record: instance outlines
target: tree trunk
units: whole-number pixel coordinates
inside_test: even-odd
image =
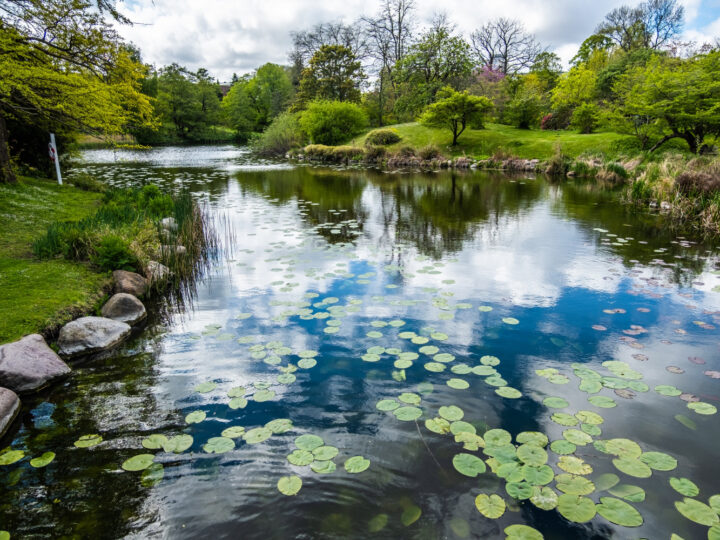
[[[0,184],[7,183],[16,183],[17,179],[11,165],[10,159],[9,140],[5,119],[1,110],[0,112]]]

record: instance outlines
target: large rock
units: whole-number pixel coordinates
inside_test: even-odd
[[[139,298],[140,297],[144,296],[147,290],[147,279],[139,274],[132,272],[121,270],[117,270],[113,272],[113,276],[115,283],[115,293],[124,293],[131,294]]]
[[[178,258],[187,255],[187,250],[185,246],[179,245],[171,246],[173,245],[161,245],[160,250],[160,254],[161,258],[166,260],[170,260],[174,257]]]
[[[33,334],[24,337],[18,341],[0,346],[0,385],[20,394],[36,391],[46,386],[52,381],[69,373],[70,369],[53,350],[49,348],[42,336],[38,334]]]
[[[110,298],[106,304],[102,307],[101,312],[102,316],[111,319],[133,325],[139,322],[145,318],[147,314],[143,303],[134,296],[126,293],[117,293]]]
[[[132,328],[126,323],[103,317],[83,317],[66,324],[61,330],[57,341],[62,356],[72,357],[89,354],[105,350],[113,347],[128,337]]]
[[[179,228],[178,227],[176,220],[172,217],[167,217],[160,220],[160,224],[161,228],[167,230],[171,231],[175,231]]]
[[[0,438],[5,433],[16,416],[20,407],[20,401],[16,393],[9,389],[0,387]]]
[[[150,283],[166,281],[170,277],[171,273],[170,269],[166,266],[156,261],[149,261],[147,267],[146,275]]]

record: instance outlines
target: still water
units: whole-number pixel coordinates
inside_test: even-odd
[[[720,492],[720,415],[715,413],[720,394],[720,279],[716,245],[672,232],[661,216],[639,213],[613,202],[615,196],[579,182],[554,183],[532,176],[511,177],[483,172],[400,173],[308,167],[256,160],[243,148],[229,146],[123,151],[86,151],[81,169],[119,187],[154,182],[168,190],[189,189],[206,208],[220,233],[221,251],[183,306],[165,313],[153,308],[146,328],[109,356],[73,365],[73,376],[44,394],[26,400],[21,420],[1,445],[25,451],[26,459],[0,468],[0,526],[17,538],[504,538],[506,526],[525,523],[549,538],[707,538]],[[120,465],[137,454],[152,454],[156,464],[145,472],[125,472]],[[191,435],[189,449],[170,453],[165,437]],[[43,469],[30,466],[29,458],[53,451],[57,458]],[[73,443],[85,434],[101,434],[102,443],[81,449]]]

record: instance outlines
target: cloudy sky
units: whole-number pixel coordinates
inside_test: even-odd
[[[378,7],[378,0],[127,0],[120,7],[137,24],[121,28],[122,34],[141,48],[145,61],[160,66],[176,62],[194,70],[203,66],[221,81],[228,81],[233,73],[247,73],[266,62],[287,63],[287,53],[291,46],[289,31],[306,29],[319,22],[341,20],[349,24],[362,15],[374,14]],[[608,11],[623,4],[638,4],[636,0],[445,0],[441,3],[430,0],[417,0],[416,18],[420,24],[426,23],[440,6],[457,25],[459,31],[466,35],[488,20],[500,16],[519,19],[540,41],[567,61],[575,54],[580,43],[589,35]],[[685,38],[702,42],[720,35],[720,0],[679,0],[686,8]]]

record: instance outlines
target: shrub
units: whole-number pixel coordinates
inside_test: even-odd
[[[397,154],[398,156],[403,157],[415,157],[416,153],[415,149],[412,146],[406,145],[398,149]]]
[[[634,201],[643,201],[652,198],[653,194],[653,191],[649,183],[642,179],[637,179],[632,183],[631,190],[631,199]]]
[[[310,103],[305,111],[301,113],[299,120],[300,126],[307,134],[311,142],[315,144],[335,145],[343,142],[360,133],[367,124],[367,116],[360,106],[354,103],[335,101],[317,100]]]
[[[594,167],[590,166],[586,161],[578,160],[573,163],[570,169],[576,177],[592,177],[596,175],[597,171]]]
[[[682,193],[689,194],[709,194],[720,191],[720,176],[710,174],[706,172],[690,171],[686,171],[677,176],[675,180],[675,184]]]
[[[333,147],[325,145],[319,144],[313,144],[306,146],[303,150],[304,154],[311,159],[315,159],[324,161],[332,158],[333,154]]]
[[[597,175],[599,180],[613,184],[622,184],[629,176],[625,168],[621,165],[617,163],[607,163]]]
[[[581,133],[584,134],[589,134],[593,132],[597,126],[599,119],[599,111],[597,106],[593,103],[583,103],[574,110],[571,125]]]
[[[92,262],[104,270],[119,270],[137,271],[138,267],[138,260],[126,242],[118,236],[112,235],[108,235],[101,239],[95,248],[95,253],[92,258]]]
[[[541,112],[543,105],[541,98],[533,92],[519,92],[506,106],[504,112],[505,118],[513,125],[521,129],[528,129],[537,125],[540,119]]]
[[[368,161],[375,161],[375,162],[383,160],[386,156],[387,152],[385,148],[381,146],[368,146],[365,150],[365,159]]]
[[[556,130],[553,113],[549,113],[542,117],[540,126],[541,130]]]
[[[400,141],[401,139],[400,135],[395,131],[391,129],[377,129],[370,132],[367,136],[365,142],[366,146],[384,146],[394,144]]]
[[[279,155],[283,155],[291,149],[300,147],[304,141],[304,135],[298,119],[298,113],[283,112],[277,116],[262,134],[251,143],[254,150],[260,154],[270,156]]]
[[[99,181],[94,177],[86,173],[78,173],[69,178],[69,183],[78,188],[85,191],[96,192],[100,193],[104,192],[107,188],[105,184]]]
[[[337,146],[332,148],[331,154],[333,161],[338,162],[349,160],[353,160],[364,157],[364,151],[362,148],[350,146]]]
[[[561,148],[558,144],[555,148],[553,157],[547,162],[546,173],[551,176],[565,176],[570,166],[570,161],[562,152]]]
[[[441,153],[439,149],[434,145],[428,145],[418,150],[418,156],[423,160],[428,160],[437,159],[441,157]]]

